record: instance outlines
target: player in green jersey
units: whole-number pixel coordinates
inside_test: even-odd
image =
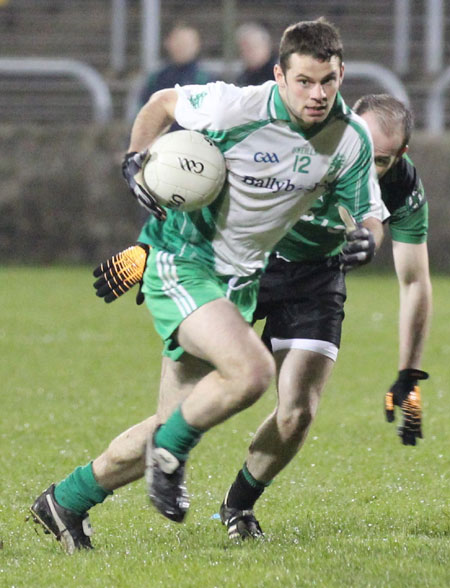
[[[33,518],[63,542],[68,553],[90,545],[86,522],[88,509],[104,500],[114,489],[142,475],[144,446],[147,439],[147,476],[150,500],[165,517],[181,523],[190,505],[184,481],[185,464],[190,452],[206,431],[255,402],[267,388],[275,372],[274,359],[249,324],[256,301],[258,280],[271,250],[315,200],[331,190],[339,202],[360,221],[376,208],[379,191],[373,164],[373,146],[365,124],[345,104],[338,93],[343,78],[342,45],[334,26],[322,20],[294,24],[286,30],[280,45],[280,63],[275,66],[275,81],[242,89],[219,82],[201,86],[187,86],[156,92],[138,114],[132,130],[129,150],[122,170],[135,198],[152,214],[141,235],[152,247],[143,280],[143,291],[156,327],[165,344],[157,415],[150,428],[147,422],[132,428],[114,442],[115,456],[110,452],[71,473],[66,479],[46,490],[32,506]],[[227,160],[228,176],[223,192],[211,206],[194,213],[164,211],[139,182],[138,175],[148,147],[176,120],[183,127],[203,132],[216,142]],[[348,235],[350,255],[369,261],[374,251],[374,238],[368,228],[358,228]],[[381,223],[375,216],[371,225],[376,238],[382,235]],[[259,158],[260,153],[270,153],[270,159]]]
[[[343,234],[335,231],[340,220],[333,207],[333,196],[329,195],[318,201],[276,247],[262,280],[255,318],[266,318],[263,338],[273,351],[277,366],[278,402],[274,411],[258,429],[252,441],[245,463],[230,488],[221,507],[221,517],[230,537],[260,536],[262,532],[253,512],[254,505],[266,487],[297,453],[304,442],[317,410],[320,397],[336,359],[340,340],[345,298],[345,277],[338,252],[343,244]],[[400,102],[389,95],[369,95],[360,98],[354,109],[366,120],[374,140],[375,161],[383,198],[390,214],[389,220],[395,265],[400,288],[399,332],[400,336],[398,378],[386,395],[386,415],[389,421],[393,420],[394,404],[402,408],[403,420],[399,433],[404,444],[415,445],[417,437],[421,437],[421,411],[418,381],[429,376],[419,369],[431,311],[431,290],[426,242],[428,219],[424,190],[415,169],[406,152],[411,130],[411,112]]]

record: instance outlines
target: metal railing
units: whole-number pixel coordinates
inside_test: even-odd
[[[92,102],[92,119],[102,124],[112,119],[113,113],[111,92],[103,77],[94,68],[83,62],[71,59],[37,58],[5,58],[0,58],[0,75],[4,74],[18,76],[68,76],[74,78],[89,91]],[[427,73],[439,76],[430,89],[427,97],[425,118],[427,130],[435,134],[445,131],[445,93],[450,85],[450,68],[442,70],[443,64],[443,38],[442,34],[446,4],[443,0],[426,0],[424,15],[424,68]],[[403,75],[409,71],[411,9],[409,0],[396,0],[394,18],[394,56],[393,71],[376,63],[359,61],[346,62],[346,77],[372,80],[380,86],[383,90],[392,94],[409,105],[410,101],[406,89],[401,80],[396,74]],[[159,57],[161,0],[141,0],[141,71],[146,72],[150,67],[160,63]],[[130,0],[113,0],[112,7],[110,58],[111,70],[118,72],[126,70],[127,4]],[[146,77],[143,73],[132,82],[125,101],[125,118],[129,122],[136,113],[139,103],[139,92]],[[239,71],[239,62],[230,62],[225,60],[206,60],[202,62],[206,69],[223,76]]]
[[[113,114],[112,97],[108,86],[101,75],[93,68],[86,64],[77,60],[67,59],[37,58],[0,58],[0,74],[6,74],[10,76],[53,76],[51,77],[68,76],[74,78],[87,89],[92,99],[93,111],[93,119],[96,123],[104,124],[111,120]]]
[[[444,46],[444,37],[445,9],[443,0],[426,0],[425,20],[424,56],[425,60],[425,71],[430,74],[436,74],[441,71],[443,66]]]
[[[450,66],[445,69],[441,75],[432,86],[429,92],[426,104],[426,130],[432,134],[442,134],[445,130],[445,105],[444,96],[445,92],[450,86]]]
[[[394,42],[393,53],[393,67],[395,72],[399,75],[403,75],[408,73],[410,68],[410,57],[411,49],[410,45],[411,33],[411,8],[409,0],[395,0],[394,9],[394,25],[393,38]]]
[[[362,61],[345,62],[345,76],[347,79],[351,78],[368,79],[377,83],[383,88],[386,93],[389,93],[406,104],[409,108],[410,100],[405,87],[398,76],[395,75],[392,71],[385,67],[375,63]]]

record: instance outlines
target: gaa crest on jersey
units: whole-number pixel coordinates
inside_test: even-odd
[[[260,163],[279,163],[279,159],[277,153],[273,152],[272,153],[268,152],[263,152],[259,151],[254,154],[253,159],[255,162]]]

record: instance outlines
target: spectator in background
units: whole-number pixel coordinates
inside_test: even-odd
[[[273,43],[270,34],[266,28],[256,23],[246,23],[237,28],[236,39],[240,56],[244,65],[244,69],[236,79],[236,84],[240,86],[253,85],[258,85],[273,79],[274,75],[273,69],[277,59],[276,55],[273,50]]]
[[[201,41],[199,31],[193,27],[183,23],[179,23],[173,27],[165,39],[163,45],[168,58],[167,64],[156,72],[150,74],[141,94],[140,101],[141,105],[145,104],[151,95],[159,90],[173,87],[177,84],[183,85],[192,84],[204,84],[211,80],[209,74],[201,68],[198,61],[201,48]]]

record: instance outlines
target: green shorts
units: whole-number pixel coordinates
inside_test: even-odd
[[[147,262],[147,266],[144,274],[142,291],[145,295],[145,301],[152,315],[155,328],[165,343],[163,354],[176,361],[184,352],[174,338],[175,332],[184,319],[201,306],[216,299],[226,298],[235,304],[243,317],[247,322],[251,323],[257,300],[259,285],[259,274],[240,278],[232,276],[219,276],[209,267],[196,261],[186,259],[156,248],[152,248]]]

